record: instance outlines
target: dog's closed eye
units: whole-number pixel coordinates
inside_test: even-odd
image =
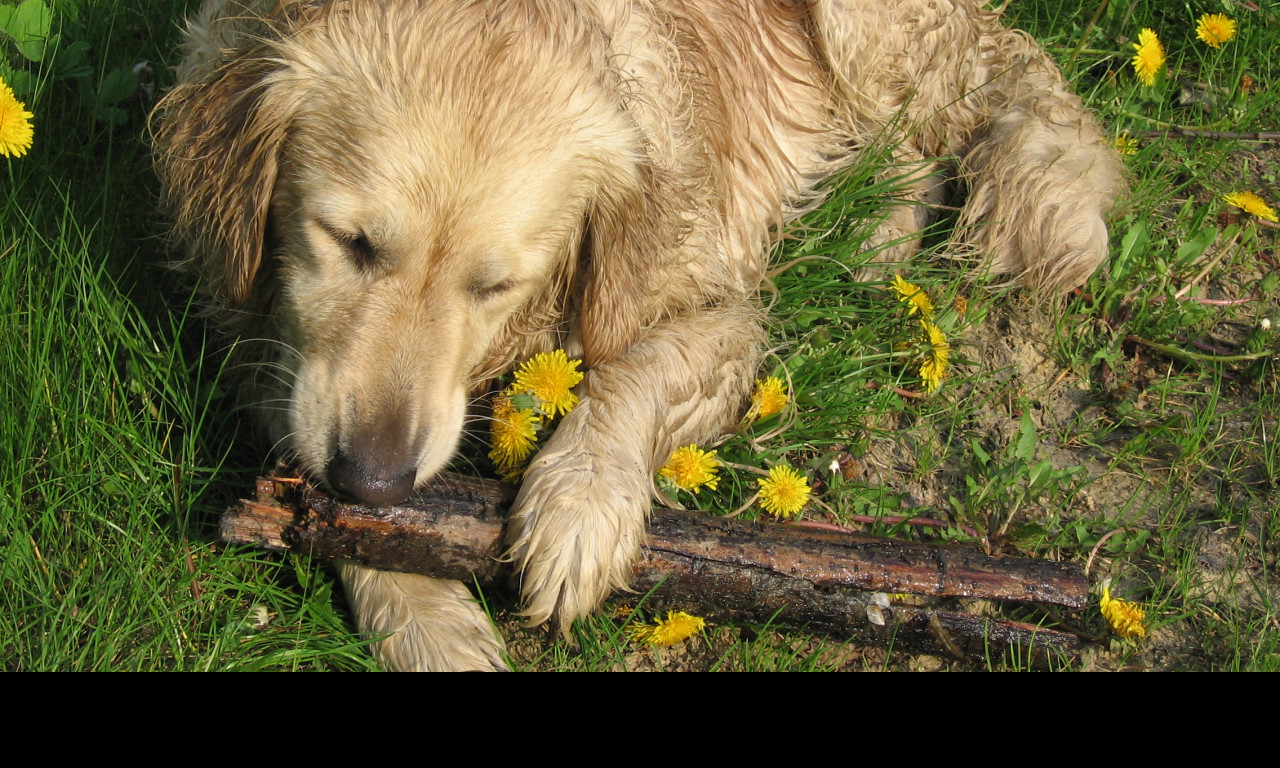
[[[321,227],[332,240],[341,247],[352,264],[362,271],[370,269],[377,265],[381,258],[381,254],[379,250],[363,232],[351,232],[329,225],[321,223]]]
[[[479,279],[471,282],[468,286],[468,291],[473,299],[478,302],[489,301],[513,290],[517,284],[515,280],[508,279],[493,283]]]

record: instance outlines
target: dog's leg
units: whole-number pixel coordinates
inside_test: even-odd
[[[907,261],[919,248],[923,232],[933,220],[935,207],[942,202],[944,185],[939,164],[923,157],[904,143],[893,152],[893,164],[891,170],[880,175],[880,181],[891,188],[894,199],[875,231],[865,244],[864,251],[873,255],[867,265],[860,271],[858,279],[867,281],[884,280],[888,267]]]
[[[511,557],[521,571],[526,614],[535,625],[554,617],[566,633],[571,621],[596,609],[611,590],[628,588],[633,564],[644,541],[654,473],[679,446],[715,438],[731,430],[742,412],[764,343],[759,311],[744,304],[708,309],[655,326],[617,358],[590,370],[582,384],[584,394],[528,469],[515,505],[508,535]]]
[[[488,619],[463,583],[410,574],[381,571],[365,567],[348,560],[335,560],[361,634],[368,636],[389,635],[371,645],[374,655],[387,668],[399,671],[505,671],[504,646]]]
[[[858,0],[816,0],[812,7],[820,38],[848,107],[850,127],[861,136],[875,135],[884,126],[896,126],[920,157],[958,157],[971,191],[960,218],[961,242],[982,259],[985,271],[1016,276],[1029,286],[1053,291],[1069,289],[1084,282],[1106,255],[1109,246],[1104,217],[1126,185],[1120,157],[1042,49],[1024,33],[1003,27],[997,14],[985,9],[977,0],[883,0],[874,4]]]

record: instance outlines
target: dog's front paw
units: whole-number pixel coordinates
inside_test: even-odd
[[[619,463],[631,454],[584,426],[586,420],[575,410],[530,465],[515,503],[508,534],[509,556],[519,569],[525,614],[533,625],[554,618],[562,632],[567,632],[573,620],[593,612],[612,590],[627,588],[644,539],[651,487],[647,469],[638,460],[633,467]],[[590,408],[586,402],[579,409]]]
[[[507,671],[503,644],[474,598],[462,583],[411,574],[380,571],[346,560],[335,560],[336,565],[361,632],[367,636],[388,635],[371,646],[375,656],[385,667],[397,671]]]

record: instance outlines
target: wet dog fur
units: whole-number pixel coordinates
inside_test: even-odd
[[[189,25],[178,82],[157,111],[157,159],[176,244],[227,330],[263,340],[254,397],[276,448],[335,491],[374,505],[398,502],[450,461],[464,429],[471,394],[534,353],[562,347],[586,362],[580,402],[529,466],[513,510],[509,539],[529,621],[568,625],[626,583],[642,544],[654,470],[680,445],[710,440],[733,428],[742,412],[765,345],[759,290],[772,241],[789,220],[821,197],[822,182],[893,130],[895,172],[915,179],[879,229],[880,261],[908,258],[950,171],[969,187],[952,248],[978,257],[977,269],[1009,276],[1046,295],[1081,285],[1107,253],[1106,214],[1125,184],[1122,167],[1111,145],[1039,47],[976,0],[530,0],[515,3],[400,0],[209,0]],[[339,569],[362,633],[391,634],[373,647],[385,665],[400,669],[502,669],[503,644],[462,584],[341,564]]]

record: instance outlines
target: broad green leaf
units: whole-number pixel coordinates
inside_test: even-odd
[[[1140,253],[1145,249],[1149,236],[1148,226],[1145,220],[1138,220],[1125,233],[1121,241],[1120,247],[1113,260],[1111,272],[1115,279],[1121,279],[1127,274],[1129,261],[1135,253]]]
[[[1036,433],[1028,410],[1023,410],[1019,431],[1019,438],[1015,450],[1015,456],[1025,462],[1030,462],[1034,456],[1036,444]]]
[[[1214,241],[1217,237],[1218,231],[1216,224],[1210,224],[1202,228],[1191,237],[1183,242],[1176,252],[1176,260],[1178,264],[1189,265],[1201,256]]]
[[[0,30],[14,40],[19,53],[28,60],[38,62],[43,60],[46,50],[52,23],[52,12],[42,0],[26,0],[18,6],[0,6]]]
[[[1053,467],[1051,460],[1045,459],[1033,466],[1030,471],[1028,481],[1029,489],[1032,494],[1038,494],[1044,490],[1048,484],[1052,476]]]
[[[90,76],[93,72],[87,61],[87,57],[90,47],[87,42],[77,40],[64,45],[55,45],[59,35],[53,35],[50,40],[54,48],[53,61],[53,72],[56,79],[70,79]]]
[[[10,86],[17,98],[21,101],[30,97],[34,92],[35,81],[31,74],[23,70],[14,70],[8,67],[4,62],[0,60],[0,79]]]

